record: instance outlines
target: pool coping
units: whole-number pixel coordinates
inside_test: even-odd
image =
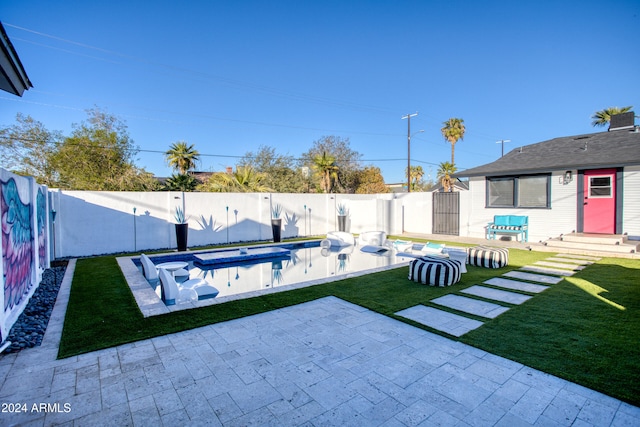
[[[242,299],[318,285],[388,270],[405,267],[409,264],[409,260],[394,264],[355,272],[351,272],[326,278],[313,280],[248,292],[240,294],[194,301],[168,306],[164,303],[152,288],[149,283],[132,260],[141,257],[138,255],[118,257],[116,259],[140,311],[145,318],[153,316],[168,314],[174,312],[211,306]],[[175,251],[153,254],[153,256],[166,256],[179,254]],[[195,254],[201,252],[210,252],[217,249],[204,249],[189,252]],[[247,246],[246,244],[236,246],[224,246],[224,250]],[[266,244],[258,246],[276,246],[289,243],[281,242],[281,243]]]

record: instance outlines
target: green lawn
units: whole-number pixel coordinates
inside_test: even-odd
[[[638,345],[640,333],[640,261],[606,258],[492,320],[479,319],[486,322],[483,326],[461,337],[460,341],[597,390],[635,405],[640,405],[640,349]],[[143,319],[113,255],[78,260],[76,267],[59,353],[60,358],[267,311],[332,295],[424,329],[428,328],[394,315],[397,311],[419,304],[430,305],[430,300],[449,293],[457,293],[468,287],[511,270],[551,256],[547,253],[510,249],[510,266],[497,270],[469,267],[461,282],[449,288],[436,288],[408,282],[406,267],[325,284],[149,318]]]

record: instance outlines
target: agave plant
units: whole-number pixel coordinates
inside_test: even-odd
[[[188,219],[189,218],[185,216],[184,210],[180,207],[176,207],[175,213],[174,217],[177,224],[183,224],[187,223]]]
[[[282,206],[279,204],[275,204],[272,208],[272,217],[275,219],[279,219],[281,215],[282,211]]]
[[[338,204],[337,209],[338,215],[343,216],[347,216],[349,212],[348,209],[345,204]]]

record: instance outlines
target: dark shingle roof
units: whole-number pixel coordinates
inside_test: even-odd
[[[483,176],[495,176],[511,174],[519,174],[549,172],[560,170],[605,168],[640,165],[640,132],[632,130],[619,130],[615,131],[556,138],[546,141],[514,149],[496,161],[488,164],[458,172],[455,176],[460,177]]]
[[[33,86],[30,81],[10,40],[0,21],[0,90],[6,91],[15,95],[22,96],[23,92]]]

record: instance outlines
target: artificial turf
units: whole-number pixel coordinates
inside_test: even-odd
[[[458,339],[463,342],[640,406],[640,349],[637,342],[640,331],[640,261],[606,258],[537,295],[525,303],[512,309],[493,320],[478,318],[486,323]],[[549,253],[510,249],[510,266],[495,270],[469,266],[461,281],[454,286],[443,288],[420,285],[407,280],[408,267],[404,267],[314,286],[163,315],[143,318],[113,255],[77,260],[59,352],[61,358],[268,311],[332,295],[377,312],[428,330],[429,328],[394,315],[397,311],[420,304],[431,305],[430,300],[449,293],[456,293],[490,278],[549,257]]]

